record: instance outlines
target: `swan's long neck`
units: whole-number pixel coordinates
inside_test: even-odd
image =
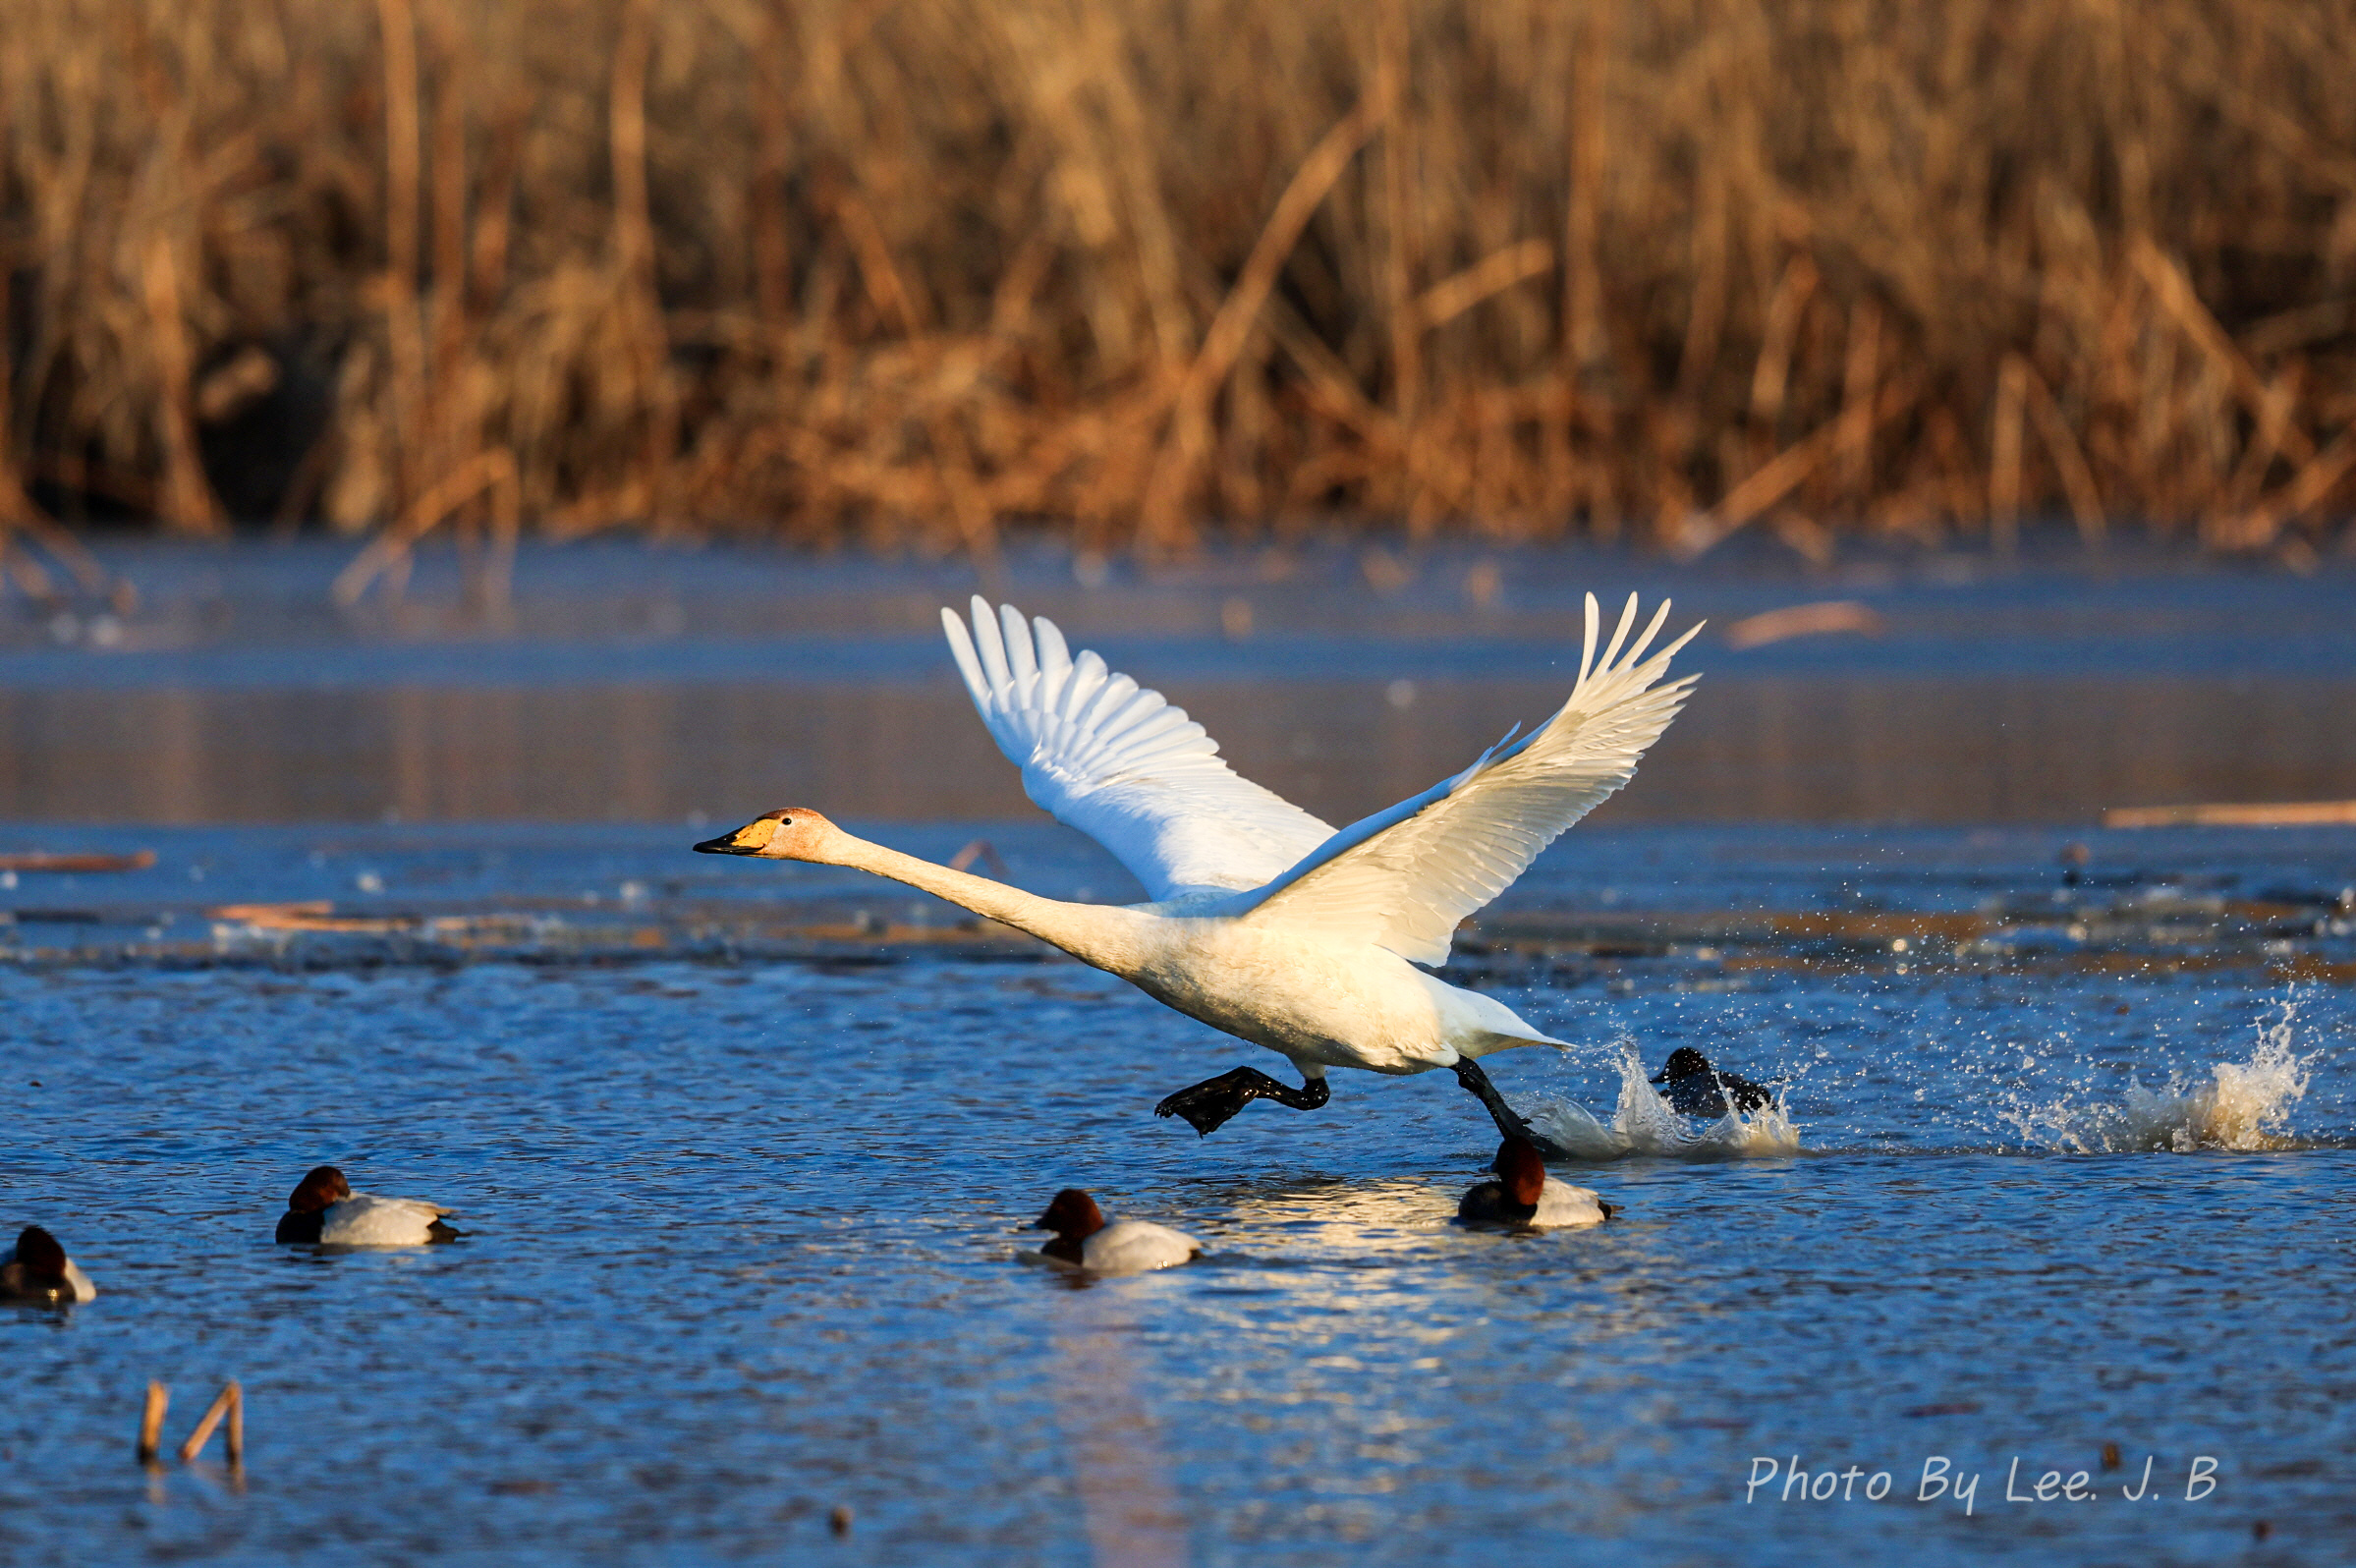
[[[875,873],[930,893],[986,918],[1022,929],[1092,965],[1119,974],[1127,974],[1142,957],[1139,923],[1148,918],[1118,906],[1077,904],[1044,898],[992,880],[943,867],[842,832],[829,862]]]

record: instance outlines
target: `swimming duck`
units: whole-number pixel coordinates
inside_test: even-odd
[[[12,1248],[0,1256],[0,1301],[46,1306],[92,1301],[98,1292],[86,1274],[70,1259],[55,1238],[39,1225],[27,1225]]]
[[[1673,1050],[1660,1073],[1648,1082],[1664,1087],[1663,1098],[1680,1114],[1722,1119],[1731,1109],[1747,1112],[1765,1109],[1776,1098],[1774,1090],[1713,1066],[1702,1052],[1689,1046]]]
[[[1060,1191],[1033,1228],[1055,1231],[1055,1238],[1042,1245],[1041,1254],[1059,1264],[1099,1274],[1126,1274],[1182,1264],[1201,1255],[1201,1244],[1182,1232],[1150,1222],[1133,1220],[1107,1221],[1089,1193],[1075,1188]]]
[[[1500,1179],[1470,1188],[1460,1203],[1458,1222],[1469,1225],[1527,1225],[1546,1228],[1587,1226],[1603,1223],[1623,1206],[1604,1202],[1595,1191],[1548,1178],[1539,1148],[1526,1139],[1508,1138],[1500,1146],[1492,1165]]]
[[[1330,1067],[1405,1075],[1449,1068],[1505,1133],[1558,1154],[1495,1091],[1478,1058],[1508,1047],[1559,1044],[1494,997],[1447,984],[1427,971],[1445,963],[1458,923],[1502,893],[1549,842],[1630,780],[1640,757],[1679,710],[1695,678],[1659,684],[1693,630],[1646,659],[1669,609],[1665,602],[1629,646],[1638,604],[1633,594],[1599,661],[1598,603],[1589,595],[1581,672],[1564,706],[1525,738],[1508,738],[1431,788],[1340,831],[1231,771],[1201,724],[1087,650],[1074,658],[1054,624],[974,598],[971,625],[943,610],[951,650],[979,712],[1037,805],[1096,839],[1137,876],[1152,901],[1128,907],[1060,902],[902,854],[849,834],[813,809],[774,810],[696,851],[850,867],[898,880],[1023,930],[1128,980],[1170,1007],[1291,1060],[1303,1078],[1298,1089],[1246,1065],[1175,1092],[1154,1107],[1207,1135],[1260,1097],[1302,1111],[1326,1104]]]
[[[441,1220],[453,1210],[425,1202],[353,1192],[340,1168],[325,1164],[310,1170],[288,1199],[288,1211],[277,1223],[275,1239],[279,1244],[321,1244],[343,1246],[409,1246],[450,1241],[463,1234]]]

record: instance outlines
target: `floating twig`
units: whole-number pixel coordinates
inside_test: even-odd
[[[1883,616],[1859,601],[1841,600],[1809,603],[1764,612],[1733,622],[1724,629],[1723,638],[1728,648],[1743,650],[1798,637],[1847,632],[1879,637],[1886,630]]]
[[[0,871],[42,872],[108,872],[145,869],[155,865],[156,855],[152,850],[140,850],[129,854],[26,852],[14,854],[0,854]]]
[[[2257,826],[2356,825],[2356,800],[2281,803],[2217,803],[2105,810],[2102,824],[2108,828],[2140,828],[2177,826]]]

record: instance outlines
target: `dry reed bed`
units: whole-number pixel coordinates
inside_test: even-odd
[[[1832,531],[2005,532],[2034,512],[2193,531],[2214,548],[2305,550],[2356,495],[2356,10],[2341,0],[9,0],[0,41],[0,283],[7,288],[0,510],[20,522],[97,499],[198,532],[240,510],[320,518],[392,543],[427,529],[740,528],[984,552],[1010,522],[1070,524],[1085,547],[1181,550],[1201,535],[1338,513],[1520,539],[1581,531],[1693,553],[1748,523],[1819,551]]]

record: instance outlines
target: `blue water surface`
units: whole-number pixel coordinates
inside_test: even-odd
[[[1756,942],[1734,958],[1681,938],[1650,953],[1603,948],[1462,970],[1576,1046],[1492,1062],[1509,1095],[1616,1126],[1644,1107],[1624,1071],[1685,1042],[1787,1089],[1796,1147],[1651,1144],[1556,1171],[1626,1206],[1606,1227],[1547,1235],[1467,1234],[1448,1221],[1494,1135],[1451,1078],[1337,1075],[1331,1105],[1306,1115],[1260,1103],[1208,1140],[1150,1112],[1162,1092],[1261,1055],[1065,960],[894,947],[793,961],[721,952],[271,957],[245,944],[59,956],[26,924],[0,984],[15,1133],[0,1166],[0,1222],[49,1224],[100,1285],[99,1300],[68,1311],[0,1310],[0,1544],[19,1557],[127,1563],[1307,1563],[2345,1562],[2355,1534],[2356,1079],[2345,1064],[2356,1009],[2328,907],[2351,841],[2324,833],[2101,841],[2094,863],[2236,899],[2286,882],[2321,890],[2314,944],[2106,945],[2099,933],[1968,957]],[[164,856],[139,882],[27,885],[18,904],[127,901],[161,923],[166,899],[337,896],[346,910],[454,899],[777,900],[869,896],[840,875],[689,858],[670,829],[503,831],[150,832]],[[1953,912],[2047,895],[2056,842],[1924,829],[1888,838],[1763,828],[1734,833],[1581,830],[1516,889],[1517,910]],[[1201,1237],[1207,1256],[1182,1270],[1085,1285],[1024,1260],[1024,1224],[1066,1183]],[[365,1189],[443,1202],[470,1234],[448,1247],[334,1255],[271,1244],[286,1191],[322,1159]],[[247,1460],[141,1470],[131,1453],[144,1384],[171,1385],[173,1442],[226,1378],[247,1390]],[[1060,839],[996,828],[1017,879],[1068,895],[1104,867]],[[2047,1473],[2086,1475],[2093,1501],[2018,1501]],[[1824,1501],[1784,1495],[1794,1466],[1844,1478]],[[894,841],[945,857],[969,828],[901,830]],[[1936,1459],[1951,1484],[1919,1501]]]

